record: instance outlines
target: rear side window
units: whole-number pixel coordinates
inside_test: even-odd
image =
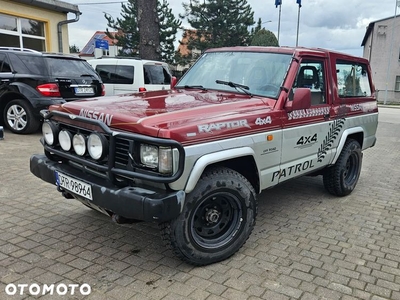
[[[97,74],[94,70],[86,61],[82,60],[70,59],[65,58],[45,57],[49,68],[50,75],[54,77],[71,77],[73,78],[85,76],[92,76],[98,78]]]
[[[0,72],[3,73],[9,73],[11,72],[11,68],[7,57],[5,54],[0,54]]]
[[[160,85],[158,84],[166,85],[171,83],[171,76],[167,68],[166,68],[162,65],[144,65],[144,78],[145,84],[147,84]]]
[[[99,74],[103,82],[103,83],[124,84],[133,84],[134,80],[134,67],[132,66],[127,66],[107,65],[97,65],[96,68],[97,73]]]
[[[337,79],[339,97],[343,98],[358,97],[371,97],[371,89],[369,80],[368,75],[368,69],[366,65],[353,62],[337,61],[336,65]]]
[[[21,74],[25,74],[40,75],[47,76],[48,74],[45,63],[44,64],[43,58],[42,56],[30,55],[26,55],[22,54],[16,55],[13,53],[9,53],[11,60],[13,63],[13,67],[16,72]]]

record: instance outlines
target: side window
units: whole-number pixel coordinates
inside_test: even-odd
[[[11,69],[7,56],[3,53],[4,54],[0,54],[0,72],[3,73],[10,73],[11,71]]]
[[[128,66],[106,65],[97,65],[96,67],[96,71],[102,79],[103,83],[126,84],[133,84],[134,80],[134,67],[132,66]]]
[[[163,85],[172,83],[171,82],[171,76],[168,71],[169,70],[165,69],[162,65],[145,65],[143,66],[144,76],[144,80],[145,84],[155,84],[153,85],[163,84]]]
[[[325,86],[325,78],[324,65],[323,61],[315,61],[303,60],[300,65],[299,69],[294,86],[294,93],[296,88],[309,88],[311,91],[311,105],[318,105],[326,103]]]
[[[359,64],[354,62],[338,61],[337,60],[336,65],[337,81],[339,97],[343,98],[354,97],[371,97],[371,89],[369,80],[368,75],[367,66],[363,64]]]

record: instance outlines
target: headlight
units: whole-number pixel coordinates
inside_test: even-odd
[[[58,135],[58,139],[61,147],[64,151],[69,151],[71,150],[72,142],[72,137],[71,133],[66,130],[61,130]]]
[[[150,168],[157,169],[159,173],[166,174],[171,174],[172,172],[173,159],[172,158],[172,149],[169,147],[159,147],[151,145],[142,144],[140,148],[140,157],[141,163]]]
[[[96,160],[98,160],[104,158],[107,154],[108,147],[107,146],[107,141],[105,137],[103,135],[95,133],[93,133],[89,135],[87,146],[88,144],[88,152],[91,157]]]
[[[77,155],[82,156],[85,154],[86,150],[86,141],[84,136],[78,133],[74,135],[73,138],[72,142],[74,150],[75,151]]]
[[[141,163],[142,163],[148,167],[153,168],[158,168],[158,147],[150,145],[142,144],[140,147],[140,155]]]
[[[42,131],[43,137],[46,143],[51,146],[55,144],[58,132],[58,128],[57,127],[54,123],[47,121],[45,121],[42,125]]]

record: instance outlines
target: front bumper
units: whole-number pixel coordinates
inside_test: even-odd
[[[91,185],[92,189],[93,200],[88,200],[83,198],[68,191],[64,191],[69,193],[79,200],[99,207],[107,211],[110,215],[114,214],[129,219],[148,221],[162,222],[170,220],[176,217],[181,213],[185,199],[185,193],[181,191],[168,192],[164,190],[139,186],[118,187],[105,180],[89,174],[85,174],[80,171],[75,169],[68,165],[56,162],[49,159],[44,155],[31,155],[30,162],[30,170],[34,175],[51,184],[56,184],[56,171],[85,182]]]

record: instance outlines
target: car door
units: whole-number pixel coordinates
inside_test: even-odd
[[[306,88],[310,89],[311,99],[311,105],[309,108],[293,110],[283,116],[282,150],[280,171],[273,174],[272,183],[277,183],[317,170],[323,166],[329,161],[332,154],[327,144],[329,141],[329,133],[333,122],[331,119],[331,103],[327,72],[328,67],[327,60],[323,58],[317,59],[311,59],[303,58],[300,63],[295,81],[293,87],[293,96],[298,88]]]

